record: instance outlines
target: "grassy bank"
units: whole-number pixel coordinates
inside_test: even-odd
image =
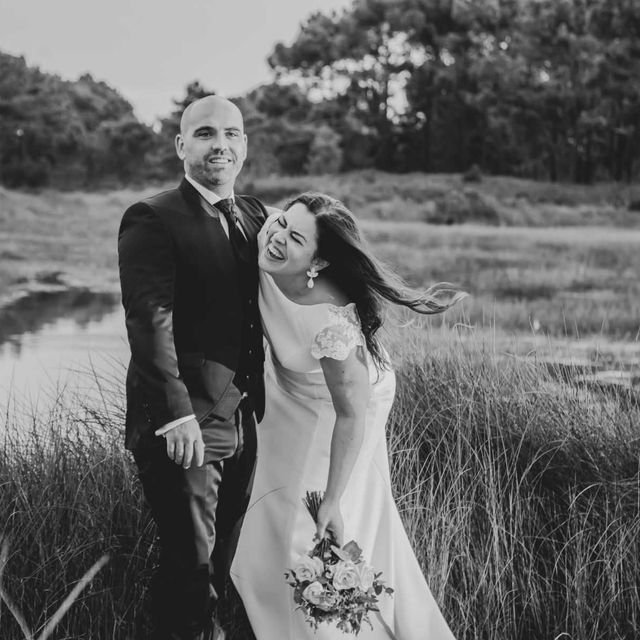
[[[378,252],[412,283],[422,285],[439,279],[457,282],[472,294],[464,309],[471,322],[483,325],[492,324],[505,331],[549,333],[558,336],[600,335],[629,340],[636,340],[640,326],[640,260],[637,249],[640,243],[640,213],[628,210],[629,205],[640,200],[640,187],[608,184],[589,187],[543,183],[505,178],[486,178],[480,184],[465,185],[460,176],[392,175],[372,171],[336,176],[265,179],[244,185],[269,203],[280,204],[287,195],[312,187],[344,198],[362,219],[365,232]],[[146,193],[123,191],[105,194],[18,193],[0,189],[0,303],[20,291],[58,284],[79,284],[96,289],[117,289],[116,233],[123,210]],[[499,227],[481,200],[460,201],[469,188],[500,205],[523,213],[499,220]],[[440,225],[424,222],[432,218],[417,209],[465,210],[469,216],[464,224]]]
[[[271,177],[252,180],[245,178],[243,186],[247,193],[253,193],[267,202],[281,205],[292,195],[307,190],[326,192],[344,201],[359,218],[370,219],[413,221],[444,224],[479,223],[494,225],[546,227],[592,225],[640,227],[640,185],[609,183],[586,185],[541,182],[500,176],[487,176],[476,182],[468,182],[459,174],[388,174],[370,169],[332,176]]]
[[[393,351],[399,353],[399,391],[388,430],[394,489],[403,518],[433,592],[459,640],[529,640],[563,635],[582,640],[636,639],[640,606],[640,509],[638,504],[640,444],[635,430],[640,415],[633,391],[606,397],[554,380],[535,364],[500,358],[488,345],[476,341],[460,342],[451,334],[424,340],[419,329],[399,339]],[[147,628],[142,606],[148,577],[155,558],[153,534],[129,460],[120,447],[121,404],[118,387],[96,411],[77,404],[26,423],[24,418],[6,417],[6,439],[0,452],[0,512],[5,514],[3,532],[12,547],[3,582],[33,628],[41,625],[87,568],[105,552],[112,558],[64,619],[55,637],[94,640],[142,638]],[[3,638],[21,638],[6,609],[0,607]],[[246,638],[240,627],[230,639]]]
[[[119,191],[111,194],[87,193],[62,193],[46,191],[39,194],[20,193],[0,188],[0,303],[21,288],[30,288],[57,283],[80,284],[96,288],[113,288],[117,280],[116,251],[116,237],[119,220],[126,207],[141,196],[139,192]]]
[[[463,305],[460,318],[480,327],[492,325],[504,331],[576,337],[583,335],[599,335],[637,341],[640,328],[640,283],[636,275],[640,272],[640,230],[589,227],[571,228],[494,228],[478,225],[464,225],[447,227],[415,223],[395,224],[384,222],[368,222],[366,226],[367,235],[378,254],[414,285],[446,280],[458,283],[472,295]]]

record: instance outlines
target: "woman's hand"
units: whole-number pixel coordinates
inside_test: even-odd
[[[318,512],[316,537],[319,543],[326,536],[328,531],[332,534],[336,545],[341,547],[343,543],[344,531],[344,527],[343,520],[338,501],[330,500],[325,498],[320,505]]]
[[[282,211],[271,207],[267,207],[267,210],[270,214],[267,218],[260,231],[257,237],[258,247],[259,253],[264,247],[268,241],[269,235],[269,231],[273,223],[282,215]]]

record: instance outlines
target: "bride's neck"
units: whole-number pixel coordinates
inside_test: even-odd
[[[280,290],[290,299],[301,299],[307,296],[310,290],[307,286],[308,277],[304,276],[296,275],[271,274],[274,281]]]

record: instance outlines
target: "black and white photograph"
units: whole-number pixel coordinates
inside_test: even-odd
[[[0,0],[0,640],[520,640],[637,640],[640,635],[640,2],[636,0],[191,0],[187,1]]]

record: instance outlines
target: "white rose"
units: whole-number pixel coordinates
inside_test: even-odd
[[[375,573],[374,569],[370,566],[362,562],[362,565],[359,569],[359,574],[360,584],[361,588],[365,591],[369,590],[373,585],[375,578]]]
[[[341,561],[336,564],[333,576],[333,585],[338,590],[342,590],[354,588],[360,586],[360,580],[357,568],[353,562],[345,562]]]
[[[324,589],[323,585],[316,581],[308,585],[304,590],[302,594],[302,598],[314,605],[321,603],[324,595]]]
[[[312,581],[322,574],[324,566],[321,560],[316,557],[311,557],[305,554],[304,554],[299,557],[296,565],[293,571],[297,579],[301,582]]]

